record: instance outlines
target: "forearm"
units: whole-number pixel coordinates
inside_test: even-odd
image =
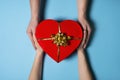
[[[78,68],[80,79],[81,80],[92,80],[92,75],[91,74],[88,66],[87,63],[85,56],[85,52],[83,50],[79,50],[78,53]]]
[[[78,17],[80,18],[81,17],[85,17],[86,15],[87,6],[88,0],[77,0],[78,8]]]
[[[36,54],[34,62],[32,68],[29,78],[29,80],[41,80],[42,67],[43,59],[43,54],[38,52],[37,50],[37,54]]]
[[[38,20],[39,16],[40,3],[40,0],[30,0],[31,13],[31,18],[34,20]]]

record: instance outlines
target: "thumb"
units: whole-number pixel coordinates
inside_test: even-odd
[[[40,46],[39,45],[37,40],[35,34],[33,34],[33,39],[35,43],[36,47]]]

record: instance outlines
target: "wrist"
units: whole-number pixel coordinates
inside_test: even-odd
[[[34,63],[37,65],[35,66],[39,65],[42,65],[43,61],[43,55],[41,54],[36,53],[35,57],[34,58]]]
[[[40,62],[44,61],[43,60],[43,54],[36,53],[35,60],[36,60]]]
[[[85,58],[85,54],[84,49],[79,49],[78,52],[78,57],[82,59],[83,58]]]
[[[78,19],[86,19],[86,14],[85,13],[81,13],[78,15]]]
[[[36,52],[36,57],[43,57],[43,52]]]
[[[38,24],[39,22],[39,20],[37,19],[31,18],[30,21],[31,22]]]
[[[39,17],[37,16],[31,16],[31,20],[34,21],[39,21]]]
[[[36,53],[36,57],[37,57],[40,58],[38,57],[42,58],[43,56],[43,52],[38,50],[37,48]]]

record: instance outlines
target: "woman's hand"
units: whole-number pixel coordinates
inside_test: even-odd
[[[85,49],[89,40],[91,32],[91,29],[89,24],[85,16],[82,16],[78,18],[78,20],[82,26],[83,27],[83,31],[84,33],[82,42],[79,48],[84,48]]]

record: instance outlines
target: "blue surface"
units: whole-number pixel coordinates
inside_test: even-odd
[[[30,13],[29,0],[14,0],[10,1],[6,0],[1,0],[0,3],[0,80],[27,80],[31,69],[35,54],[35,52],[27,35],[26,34],[26,29],[29,22],[30,17]],[[95,33],[91,44],[88,50],[88,52],[91,64],[92,67],[98,80],[120,80],[120,61],[119,63],[120,57],[120,35],[119,37],[120,31],[120,20],[119,22],[120,16],[120,0],[93,0],[91,9],[90,16],[94,23]],[[75,52],[75,55],[65,60],[60,63],[59,64],[55,62],[50,58],[47,56],[45,56],[43,79],[44,80],[78,80],[78,69],[77,56]],[[46,8],[45,13],[45,19],[51,18],[54,19],[77,19],[77,9],[76,0],[47,0]]]

